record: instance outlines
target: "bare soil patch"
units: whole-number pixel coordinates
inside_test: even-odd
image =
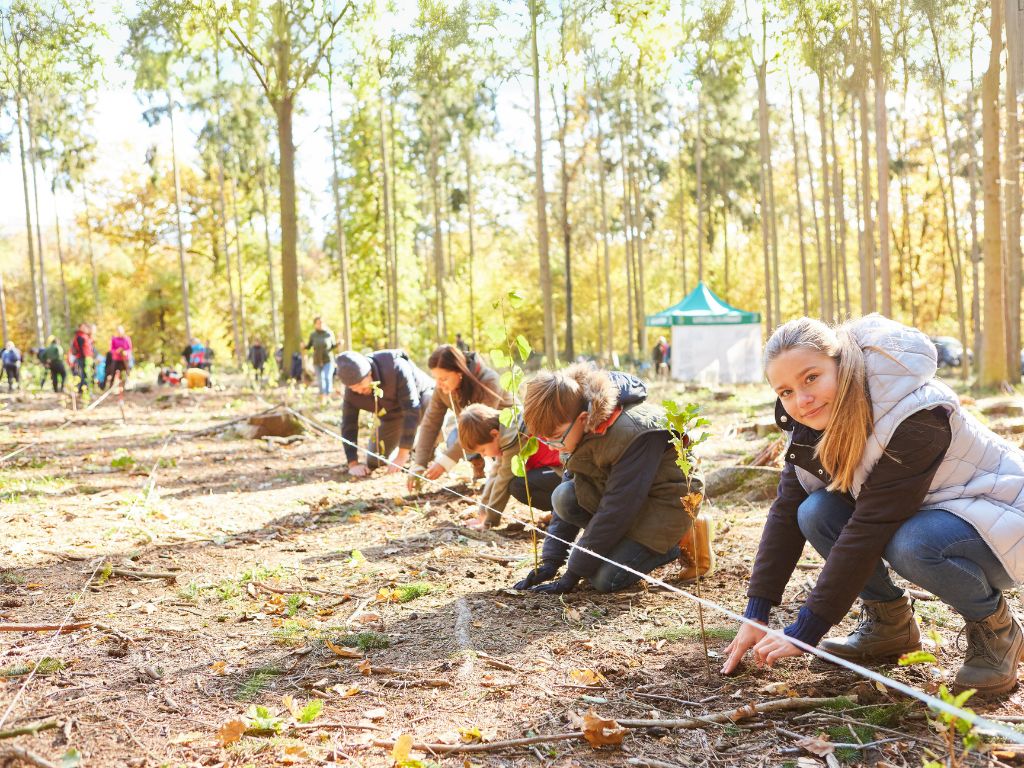
[[[0,754],[13,745],[57,763],[73,749],[84,766],[392,765],[391,749],[377,745],[407,733],[418,743],[477,743],[578,730],[588,709],[615,720],[699,717],[780,698],[857,696],[859,702],[806,712],[782,712],[691,730],[631,729],[620,747],[593,748],[580,738],[466,755],[414,753],[406,765],[553,766],[621,765],[644,758],[680,766],[819,765],[826,761],[795,747],[797,734],[853,743],[897,738],[866,750],[839,750],[831,757],[852,764],[920,765],[926,749],[945,754],[921,707],[807,655],[771,670],[748,666],[732,679],[718,675],[719,655],[736,628],[730,619],[705,610],[711,672],[707,675],[695,604],[679,595],[644,587],[606,596],[585,588],[560,599],[508,590],[531,564],[531,536],[518,530],[472,531],[464,526],[471,505],[443,491],[408,495],[403,477],[378,472],[365,481],[348,479],[340,443],[310,431],[289,442],[261,439],[238,430],[193,432],[264,410],[278,399],[239,390],[196,394],[128,393],[124,413],[111,401],[58,429],[70,414],[54,396],[2,400],[3,453],[27,442],[29,448],[0,468],[0,622],[51,624],[69,618],[94,626],[69,633],[0,633],[0,717],[20,691],[28,668],[49,657],[21,695],[2,731],[57,719],[57,727],[0,740]],[[718,569],[703,585],[704,596],[740,613],[745,605],[745,588],[768,502],[745,500],[741,489],[714,501]],[[703,446],[705,470],[743,463],[774,438],[736,429],[771,414],[765,392],[753,389],[719,401],[706,392],[665,394],[706,401],[715,436]],[[878,668],[910,684],[933,691],[963,658],[954,641],[961,624],[939,602],[918,602],[923,625],[937,631],[941,667]],[[808,550],[773,621],[788,623],[815,578],[820,560]],[[1022,715],[1022,692],[996,702],[975,702],[976,710],[998,715]],[[449,482],[462,493],[474,493],[465,466]],[[339,406],[320,410],[297,403],[336,425]],[[671,564],[654,575],[674,584],[678,568]],[[238,719],[249,729],[224,747]],[[509,513],[527,516],[513,501]]]

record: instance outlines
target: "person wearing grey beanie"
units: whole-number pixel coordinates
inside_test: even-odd
[[[366,355],[352,351],[342,352],[335,360],[340,379],[345,386],[341,426],[349,472],[353,477],[364,477],[379,466],[387,465],[388,473],[398,472],[406,464],[413,446],[418,426],[431,401],[434,390],[434,380],[414,364],[403,350],[382,350]],[[360,410],[375,414],[364,463],[359,461],[358,451]]]

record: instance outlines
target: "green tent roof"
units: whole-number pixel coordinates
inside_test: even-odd
[[[703,325],[748,324],[761,323],[760,313],[741,310],[731,306],[716,295],[701,281],[694,290],[679,303],[660,312],[646,317],[646,325],[656,327],[668,327],[676,325]]]

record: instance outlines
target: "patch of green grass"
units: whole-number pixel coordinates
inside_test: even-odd
[[[433,591],[434,587],[430,584],[425,582],[415,582],[395,587],[398,603],[405,603],[428,594]]]
[[[868,726],[851,724],[851,726],[837,726],[826,729],[830,741],[850,743],[857,741],[861,743],[867,743],[875,740],[875,730]],[[863,750],[847,748],[837,748],[834,753],[837,759],[842,763],[859,763],[863,758]]]
[[[832,711],[844,711],[855,708],[858,706],[855,701],[846,697],[837,697],[825,702],[821,706],[821,708]]]
[[[672,627],[665,627],[646,633],[644,637],[648,640],[658,640],[663,639],[669,642],[677,642],[683,640],[701,640],[700,628],[687,625],[681,625]],[[733,639],[737,633],[737,629],[733,627],[718,627],[712,626],[705,628],[705,635],[710,640],[720,641]]]
[[[915,705],[911,702],[874,706],[858,710],[856,718],[871,725],[889,728],[896,728]]]
[[[119,449],[110,463],[111,468],[125,470],[129,470],[135,467],[137,463],[136,459],[123,449]]]
[[[73,485],[68,479],[55,477],[22,477],[4,473],[0,477],[0,502],[11,503],[23,501],[23,497],[50,496],[59,495]]]
[[[272,578],[276,578],[284,575],[285,571],[284,567],[280,565],[270,567],[266,565],[260,565],[243,572],[239,578],[239,584],[243,587],[251,582],[261,582]]]
[[[299,593],[295,594],[292,594],[287,597],[285,610],[287,616],[294,617],[303,606],[307,600],[307,596],[304,594]]]
[[[15,585],[25,584],[26,578],[12,569],[0,569],[0,584]]]
[[[254,670],[242,683],[236,693],[236,698],[240,700],[247,701],[256,697],[278,677],[283,674],[283,670],[274,666],[266,666]]]
[[[333,643],[349,647],[356,647],[362,651],[385,649],[389,647],[391,641],[384,635],[370,631],[364,631],[335,638],[331,638]]]
[[[47,656],[42,658],[38,665],[36,675],[48,675],[53,674],[65,668],[66,664],[62,660],[52,657]],[[0,678],[6,678],[22,676],[30,674],[35,666],[34,664],[18,664],[4,668],[0,668]]]
[[[272,638],[278,643],[286,645],[298,645],[304,642],[309,629],[298,621],[290,619],[286,619],[279,628],[275,629],[272,634]]]
[[[223,579],[215,588],[218,598],[222,601],[228,601],[238,597],[242,594],[242,588],[236,581],[229,579]]]

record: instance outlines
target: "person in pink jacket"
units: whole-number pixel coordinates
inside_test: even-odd
[[[119,376],[122,386],[127,380],[132,361],[132,341],[125,331],[124,327],[119,325],[117,329],[117,334],[112,336],[110,345],[111,361],[111,366],[106,372],[106,380],[111,383]]]

